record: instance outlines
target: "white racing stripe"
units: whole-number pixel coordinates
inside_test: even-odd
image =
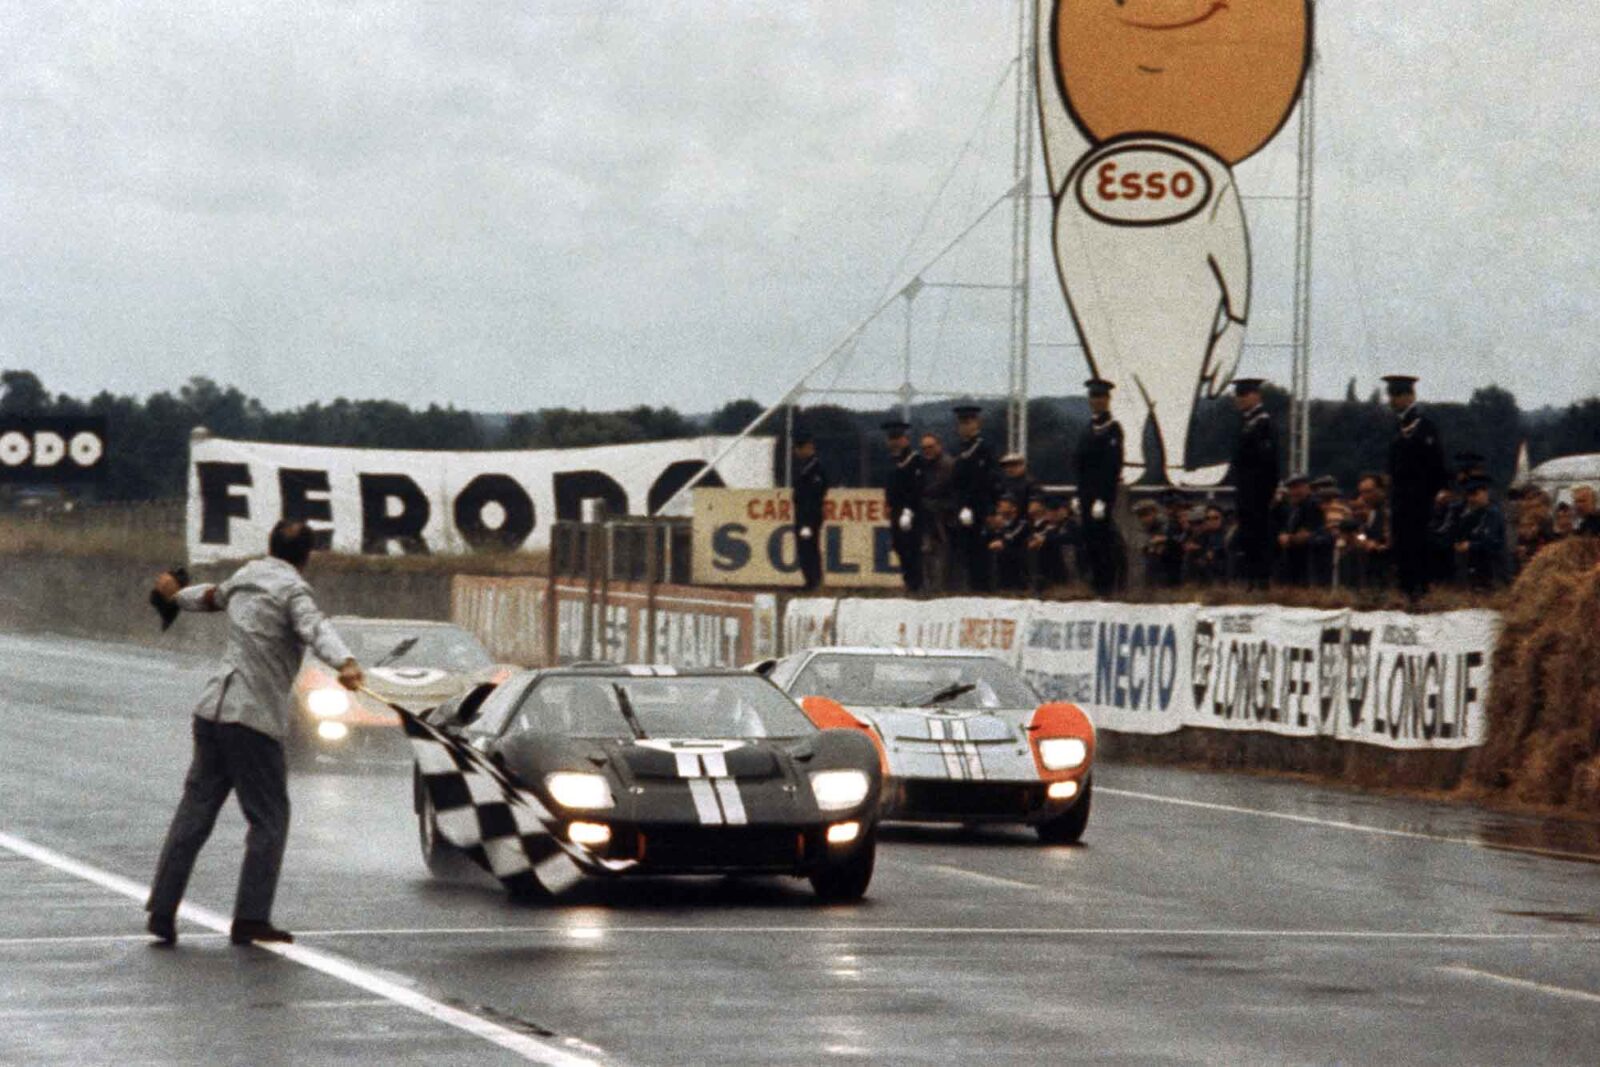
[[[1600,1004],[1600,993],[1546,984],[1480,970],[1462,965],[1453,965],[1439,968],[1443,971],[1481,979],[1512,987],[1556,997]]]
[[[730,825],[748,825],[748,820],[736,782],[733,778],[722,777],[713,779],[726,821]]]
[[[723,823],[722,811],[717,799],[715,790],[710,780],[705,778],[691,778],[688,782],[698,817],[703,825],[719,825]]]
[[[570,1050],[560,1041],[523,1033],[439,1001],[332,954],[298,944],[260,944],[255,946],[365,991],[512,1052],[527,1061],[557,1067],[590,1067],[605,1062],[591,1055]],[[148,887],[8,833],[0,832],[0,848],[69,874],[143,904],[148,894]],[[231,926],[229,919],[209,909],[186,903],[180,907],[179,917],[218,933],[227,934]]]
[[[1493,842],[1447,835],[1392,829],[1342,821],[1210,802],[1199,801],[1164,795],[1097,786],[1095,792],[1099,794],[1125,797],[1198,809],[1248,815],[1390,837],[1467,846],[1497,851],[1516,852],[1561,859],[1600,863],[1600,855]]]

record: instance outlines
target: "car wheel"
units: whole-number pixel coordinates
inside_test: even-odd
[[[1090,818],[1092,795],[1092,780],[1085,783],[1083,791],[1076,803],[1066,812],[1036,827],[1036,831],[1042,842],[1049,844],[1073,844],[1081,839]]]
[[[449,872],[452,861],[460,852],[439,835],[435,810],[431,799],[419,780],[416,784],[418,795],[417,808],[419,843],[424,863],[431,874],[441,876]]]
[[[874,871],[876,839],[874,830],[868,834],[863,842],[843,860],[828,865],[813,873],[809,879],[818,898],[830,902],[843,902],[860,900],[865,894]]]

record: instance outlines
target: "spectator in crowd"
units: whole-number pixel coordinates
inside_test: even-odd
[[[964,586],[969,592],[987,592],[992,586],[991,554],[988,550],[987,521],[995,510],[998,472],[992,449],[982,435],[980,406],[961,405],[954,408],[959,440],[954,460],[953,483],[956,500],[956,526],[957,554],[963,565]]]
[[[1000,461],[1001,475],[999,480],[998,491],[1001,496],[1010,496],[1024,515],[1028,514],[1033,500],[1040,495],[1041,490],[1038,482],[1028,473],[1026,457],[1022,453],[1012,452],[1002,456]]]
[[[1139,528],[1135,548],[1142,563],[1142,577],[1146,588],[1160,586],[1160,559],[1165,540],[1161,511],[1156,502],[1142,498],[1133,505],[1133,512]]]
[[[885,489],[885,500],[892,548],[899,562],[905,587],[910,592],[920,591],[923,583],[923,540],[925,519],[922,506],[923,458],[910,444],[910,424],[902,420],[892,420],[882,424],[892,463]]]
[[[1462,570],[1470,586],[1476,590],[1487,590],[1500,582],[1506,546],[1505,523],[1499,508],[1490,500],[1489,479],[1480,476],[1469,478],[1463,485],[1465,496],[1465,509],[1457,525],[1454,550],[1463,562]]]
[[[1360,567],[1362,586],[1386,585],[1388,581],[1390,555],[1388,509],[1384,481],[1381,475],[1369,473],[1362,476],[1358,483],[1357,507],[1353,509],[1353,514],[1360,524],[1358,542],[1364,558]]]
[[[1363,538],[1361,521],[1355,515],[1354,508],[1337,505],[1328,510],[1329,527],[1333,537],[1331,571],[1331,586],[1337,589],[1358,590],[1368,583],[1367,566],[1370,560]]]
[[[1189,535],[1184,545],[1190,581],[1207,586],[1224,582],[1228,575],[1228,555],[1223,513],[1220,507],[1213,505],[1201,505],[1191,509]]]
[[[1113,515],[1124,463],[1124,433],[1121,424],[1110,416],[1113,382],[1092,377],[1085,384],[1092,419],[1077,443],[1075,459],[1084,560],[1094,594],[1103,597],[1111,594],[1125,565],[1120,549]]]
[[[1232,479],[1236,490],[1238,525],[1235,541],[1243,561],[1243,573],[1249,588],[1264,589],[1271,573],[1273,550],[1271,506],[1280,475],[1276,433],[1262,400],[1262,378],[1235,378],[1235,405],[1241,416],[1242,424],[1232,464]]]
[[[1063,498],[1036,496],[1029,503],[1029,530],[1027,546],[1032,589],[1037,593],[1065,585],[1068,580],[1068,570],[1066,561],[1067,533],[1062,515]]]
[[[1287,504],[1277,538],[1282,566],[1282,576],[1286,585],[1307,586],[1311,584],[1312,574],[1311,560],[1314,550],[1327,539],[1326,524],[1320,505],[1312,498],[1309,478],[1303,474],[1297,474],[1288,479],[1285,485],[1287,492]]]
[[[1166,511],[1162,529],[1162,538],[1159,551],[1159,577],[1161,585],[1171,588],[1182,586],[1184,580],[1185,546],[1188,530],[1187,516],[1188,506],[1183,494],[1175,491],[1170,491],[1162,496]]]
[[[1432,581],[1445,584],[1451,583],[1456,578],[1456,558],[1454,550],[1461,503],[1456,483],[1439,490],[1434,499],[1427,530],[1430,553],[1430,577]]]
[[[1433,501],[1447,479],[1439,433],[1431,420],[1418,409],[1415,375],[1391,375],[1384,377],[1390,407],[1398,419],[1396,434],[1389,450],[1390,516],[1390,537],[1401,590],[1413,602],[1427,593],[1430,584],[1428,524]]]
[[[1574,524],[1573,532],[1581,536],[1600,536],[1600,513],[1597,509],[1596,490],[1590,485],[1581,485],[1574,489],[1572,495],[1572,505]]]
[[[813,437],[807,432],[799,431],[794,434],[793,452],[797,465],[794,475],[793,497],[795,512],[795,528],[798,564],[802,574],[804,591],[812,591],[820,587],[823,575],[820,545],[823,537],[824,505],[829,484],[816,449]]]
[[[957,506],[955,502],[953,463],[936,435],[930,433],[922,435],[920,447],[923,462],[921,472],[921,496],[925,587],[941,593],[956,587],[953,579],[955,534]]]
[[[1519,573],[1548,544],[1556,540],[1553,532],[1537,513],[1524,509],[1518,520],[1516,533],[1517,537],[1514,555],[1514,564]]]
[[[1335,492],[1331,497],[1324,495],[1318,502],[1323,517],[1323,530],[1320,536],[1312,538],[1310,553],[1311,585],[1321,588],[1333,588],[1339,584],[1338,564],[1341,556],[1340,541],[1343,525],[1349,523],[1354,527],[1350,506]]]
[[[1028,590],[1027,546],[1030,527],[1012,496],[1002,496],[997,503],[995,513],[988,519],[989,539],[986,547],[994,560],[995,585],[1000,591],[1021,592]]]

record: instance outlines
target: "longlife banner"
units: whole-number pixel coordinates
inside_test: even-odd
[[[667,502],[687,481],[735,440],[729,437],[709,436],[672,441],[565,450],[457,452],[356,449],[270,444],[207,437],[192,444],[189,468],[187,534],[189,561],[203,563],[261,554],[272,525],[281,519],[309,520],[323,549],[352,554],[451,554],[548,548],[553,521],[580,519],[584,499],[601,498],[611,516],[650,514]],[[740,443],[705,481],[757,488],[772,485],[772,439],[752,438]],[[685,514],[688,509],[687,493],[666,514]]]
[[[693,492],[693,573],[697,585],[776,587],[801,585],[792,497],[790,489],[696,488]],[[839,489],[826,494],[820,545],[826,585],[835,588],[897,588],[902,585],[898,563],[893,553],[886,506],[881,489]]]
[[[1400,749],[1458,749],[1479,746],[1485,737],[1491,654],[1498,635],[1498,615],[1488,611],[1461,611],[1426,616],[1283,608],[1274,606],[1216,607],[963,598],[940,601],[841,599],[834,604],[832,644],[984,649],[1021,668],[1046,699],[1076,702],[1102,728],[1124,733],[1161,734],[1187,726],[1352,741]],[[821,600],[807,600],[807,619],[827,618]],[[813,622],[805,635],[814,641],[826,631]],[[785,636],[802,637],[785,621]]]

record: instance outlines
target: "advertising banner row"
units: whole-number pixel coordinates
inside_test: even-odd
[[[270,527],[281,519],[306,520],[317,533],[320,548],[351,554],[456,554],[548,548],[551,525],[558,519],[579,520],[584,499],[602,499],[610,516],[647,515],[662,507],[689,479],[735,440],[729,437],[709,436],[660,442],[564,450],[455,452],[360,449],[267,444],[210,437],[192,443],[188,481],[187,548],[192,564],[242,558],[263,552]],[[710,484],[762,488],[772,485],[773,441],[769,438],[750,438],[739,444],[705,480]],[[665,514],[688,514],[690,494],[683,494]]]
[[[1138,605],[1108,602],[1045,602],[981,598],[933,600],[803,598],[789,602],[784,621],[784,650],[836,645],[985,649],[1022,669],[1046,699],[1070,701],[1086,710],[1100,728],[1135,734],[1163,734],[1188,726],[1351,741],[1400,749],[1462,749],[1482,744],[1486,731],[1485,703],[1499,622],[1495,612],[1474,610],[1429,615],[1255,606]]]
[[[452,581],[452,620],[477,635],[498,660],[528,666],[546,662],[552,646],[556,661],[601,660],[618,663],[653,663],[687,667],[734,667],[776,654],[777,641],[777,605],[775,596],[681,587],[618,583],[595,589],[580,581],[459,576]]]

